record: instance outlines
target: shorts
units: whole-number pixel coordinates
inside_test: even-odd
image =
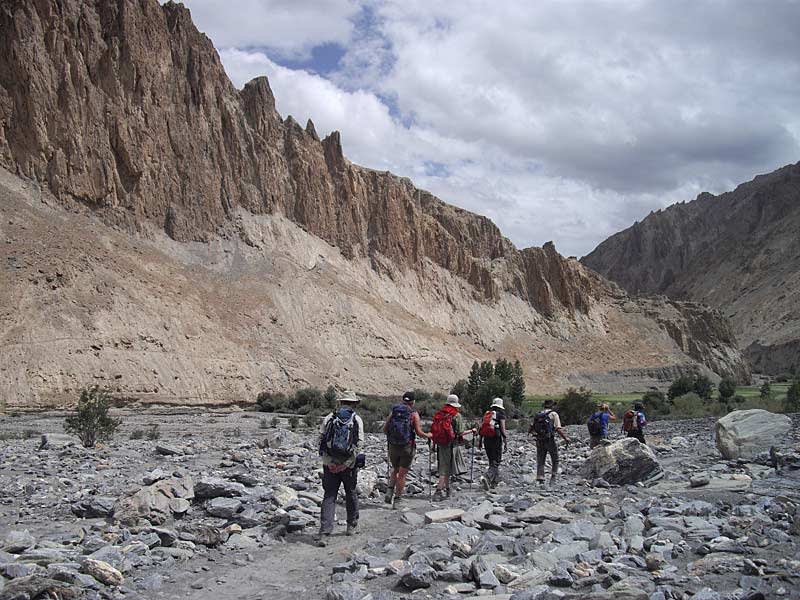
[[[393,468],[402,468],[409,469],[413,462],[415,454],[415,445],[413,444],[402,445],[388,444],[388,455],[390,463]]]

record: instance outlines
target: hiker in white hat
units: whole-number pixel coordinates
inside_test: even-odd
[[[431,428],[432,441],[436,445],[438,474],[439,478],[433,500],[440,501],[451,496],[450,479],[456,468],[456,460],[455,451],[457,446],[464,443],[464,436],[473,435],[477,433],[475,429],[464,430],[464,422],[460,412],[461,405],[458,396],[450,393],[444,407],[435,413]]]
[[[502,454],[507,451],[507,441],[506,416],[504,408],[504,402],[502,398],[495,398],[489,408],[484,414],[479,431],[478,448],[485,447],[489,463],[489,467],[485,476],[481,476],[480,481],[486,492],[496,487],[500,480],[499,469],[502,459]]]

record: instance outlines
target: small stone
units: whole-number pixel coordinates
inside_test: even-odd
[[[85,573],[91,576],[102,583],[112,586],[118,586],[122,584],[124,580],[123,575],[115,568],[106,562],[87,558],[83,563],[81,570]]]
[[[413,565],[410,571],[406,572],[401,578],[401,582],[407,589],[414,590],[424,588],[429,588],[436,578],[436,571],[430,566],[424,563],[420,562]]]
[[[210,515],[226,519],[230,519],[242,509],[242,504],[240,500],[234,498],[218,497],[210,500],[206,505],[206,510]]]
[[[690,487],[695,488],[705,486],[710,483],[710,477],[704,473],[703,473],[692,476],[690,479]]]
[[[181,455],[185,452],[180,448],[176,446],[170,444],[162,443],[158,443],[155,448],[156,453],[164,456]]]
[[[425,513],[425,519],[427,523],[440,523],[457,520],[461,518],[465,511],[461,509],[448,508],[446,509],[441,509],[432,511]]]

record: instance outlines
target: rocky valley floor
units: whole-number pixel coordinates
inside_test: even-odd
[[[475,453],[475,485],[460,481],[451,500],[433,505],[427,499],[428,448],[418,451],[404,508],[392,509],[382,502],[386,470],[383,436],[369,434],[366,468],[360,472],[361,520],[358,536],[346,537],[341,522],[327,547],[314,546],[321,492],[315,435],[308,430],[289,431],[284,418],[273,427],[272,416],[245,412],[122,412],[123,425],[113,440],[91,451],[66,441],[62,433],[63,414],[0,416],[0,575],[0,598],[92,598],[295,599],[300,594],[309,599],[467,598],[472,597],[527,599],[585,598],[622,600],[800,598],[800,418],[795,414],[788,444],[781,447],[777,471],[767,456],[750,461],[724,461],[713,445],[713,420],[654,422],[647,437],[664,471],[641,484],[616,486],[583,477],[581,469],[589,453],[584,426],[568,428],[574,443],[562,450],[562,474],[555,486],[540,490],[535,483],[535,446],[522,432],[513,432],[502,470],[504,481],[489,494],[476,481],[487,465],[482,454]],[[132,431],[145,432],[157,424],[159,439],[130,439]],[[343,505],[337,506],[337,517],[344,518]]]

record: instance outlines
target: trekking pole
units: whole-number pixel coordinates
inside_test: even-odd
[[[428,446],[429,448],[429,467],[428,472],[429,494],[429,503],[432,504],[433,488],[432,462],[432,455],[436,445],[429,442]]]
[[[474,453],[475,447],[475,434],[473,431],[472,438],[472,445],[470,475],[470,489],[471,491],[474,479],[474,467],[475,451]]]

